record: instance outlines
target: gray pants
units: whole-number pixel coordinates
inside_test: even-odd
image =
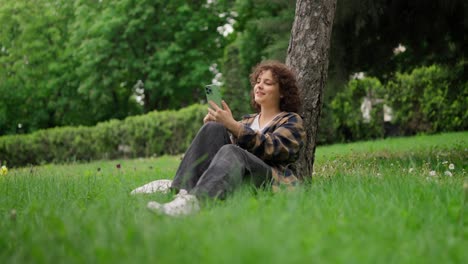
[[[231,143],[227,129],[221,124],[214,122],[207,122],[200,130],[194,139],[186,152],[177,172],[172,184],[172,189],[178,190],[185,189],[190,193],[199,197],[209,196],[208,197],[224,199],[227,195],[236,189],[244,181],[249,181],[254,186],[259,187],[268,183],[271,179],[271,167],[258,157],[247,151]]]

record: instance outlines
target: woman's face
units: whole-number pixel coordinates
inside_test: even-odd
[[[254,98],[256,103],[263,107],[279,107],[280,103],[281,96],[280,91],[279,84],[274,78],[271,71],[267,70],[260,73],[256,81],[254,88]]]

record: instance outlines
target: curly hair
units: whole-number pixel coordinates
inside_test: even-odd
[[[280,94],[283,96],[280,101],[280,110],[282,111],[299,113],[301,106],[301,99],[299,95],[299,90],[295,75],[286,65],[280,62],[276,61],[263,61],[254,67],[253,71],[250,75],[250,80],[252,88],[251,95],[251,104],[254,109],[258,112],[260,112],[260,106],[255,101],[255,96],[253,91],[253,87],[254,87],[260,74],[264,72],[269,70],[272,74],[274,79],[278,82],[280,90]]]

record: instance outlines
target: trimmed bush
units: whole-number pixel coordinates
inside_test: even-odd
[[[124,120],[112,120],[98,124],[94,127],[64,127],[42,130],[26,135],[12,135],[0,137],[0,160],[6,162],[11,166],[21,166],[53,162],[84,161],[103,159],[146,157],[167,154],[171,155],[184,152],[202,124],[202,120],[206,112],[206,106],[200,105],[194,105],[177,111],[155,111],[145,115],[128,117]]]
[[[384,97],[384,88],[381,83],[377,78],[369,77],[361,79],[354,79],[347,83],[344,91],[336,95],[331,104],[331,108],[333,116],[333,125],[335,129],[336,137],[337,141],[350,141],[380,138],[384,137],[382,104],[375,105],[375,101]],[[365,96],[374,103],[370,115],[370,119],[368,123],[362,116],[361,105]]]
[[[466,62],[460,62],[456,67],[449,68],[437,65],[416,68],[407,73],[397,73],[390,79],[386,85],[382,85],[378,79],[371,77],[349,81],[343,92],[337,94],[330,105],[332,113],[336,141],[352,141],[382,138],[386,135],[411,135],[423,133],[433,133],[455,131],[463,131],[468,129],[468,82],[461,78]],[[373,103],[369,121],[364,119],[360,107],[365,96]],[[383,104],[391,106],[393,119],[390,123],[383,123]]]
[[[386,87],[387,93],[392,95],[388,97],[388,101],[395,111],[395,122],[401,127],[403,135],[411,135],[419,133],[429,133],[453,131],[459,131],[468,129],[468,82],[460,82],[456,79],[461,75],[458,72],[465,66],[461,64],[453,69],[450,69],[435,65],[417,68],[409,73],[397,73],[394,79],[389,82]]]

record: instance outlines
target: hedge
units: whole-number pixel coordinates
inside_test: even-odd
[[[100,123],[93,127],[61,127],[42,130],[26,135],[11,135],[0,137],[0,161],[14,167],[54,162],[85,161],[104,159],[129,158],[157,156],[167,154],[171,155],[184,152],[202,124],[202,120],[206,112],[206,105],[193,105],[178,111],[154,111],[145,115],[128,117],[124,120],[112,120]]]
[[[384,84],[374,77],[367,77],[362,79],[349,81],[343,92],[337,94],[330,105],[332,111],[333,127],[336,141],[342,142],[382,138],[386,136],[404,136],[424,133],[428,134],[455,131],[464,131],[468,129],[468,81],[459,77],[465,69],[467,63],[463,61],[453,67],[449,68],[441,65],[422,66],[403,73],[397,72]],[[371,120],[366,122],[363,117],[360,108],[363,99],[366,95],[371,97],[375,102],[371,114]],[[383,122],[383,110],[384,104],[392,108],[393,118],[391,122]]]

